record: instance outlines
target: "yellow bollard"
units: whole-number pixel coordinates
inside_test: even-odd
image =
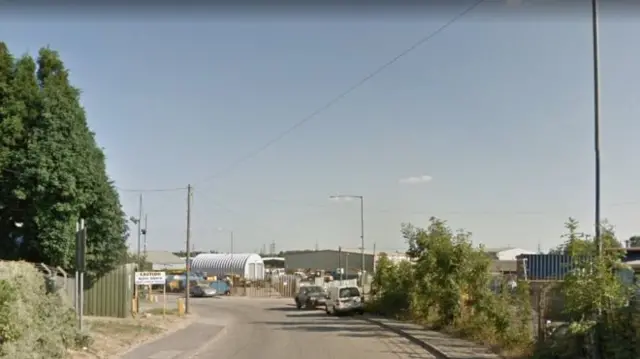
[[[185,313],[185,307],[184,298],[178,298],[177,303],[178,314],[179,316],[183,316]]]
[[[132,313],[134,316],[138,313],[137,302],[137,301],[134,297],[132,300]]]

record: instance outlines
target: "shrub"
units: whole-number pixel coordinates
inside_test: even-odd
[[[78,337],[78,333],[73,309],[64,296],[56,292],[48,292],[43,275],[31,264],[24,262],[14,262],[0,261],[0,336],[2,340],[0,347],[0,358],[23,359],[54,359],[67,357],[67,349],[74,346]]]
[[[612,359],[637,359],[640,355],[640,312],[635,294],[637,286],[625,279],[624,273],[631,269],[622,264],[622,251],[615,250],[620,247],[612,227],[605,224],[602,228],[602,240],[604,251],[599,256],[596,244],[592,237],[578,232],[578,222],[571,219],[565,224],[568,231],[566,242],[555,251],[572,255],[576,258],[575,267],[565,278],[561,288],[565,301],[564,311],[570,321],[562,331],[559,330],[540,344],[535,357],[546,359],[603,358]]]
[[[403,225],[403,234],[409,245],[408,255],[412,259],[395,264],[383,256],[379,259],[374,277],[373,288],[376,293],[370,306],[374,310],[386,315],[402,316],[437,328],[455,332],[462,336],[506,349],[527,348],[532,344],[532,326],[529,287],[521,282],[514,291],[507,287],[504,279],[499,295],[491,290],[490,282],[494,279],[489,270],[491,259],[482,249],[472,245],[469,233],[462,231],[452,232],[444,221],[431,217],[429,226],[425,229],[407,225]]]

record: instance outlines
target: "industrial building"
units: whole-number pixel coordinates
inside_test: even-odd
[[[236,253],[232,254],[206,253],[195,256],[191,262],[191,270],[194,272],[206,273],[207,276],[214,276],[237,275],[249,280],[262,280],[265,276],[265,270],[264,263],[260,255],[253,253]]]
[[[362,264],[362,256],[361,252],[351,251],[325,250],[317,250],[315,251],[294,251],[284,252],[283,256],[285,260],[285,268],[288,270],[309,269],[334,270],[338,268],[345,268],[346,274],[354,274],[361,270]],[[374,255],[371,253],[365,253],[364,258],[365,270],[371,274],[374,270]]]
[[[148,251],[144,260],[152,265],[152,270],[160,271],[167,270],[186,270],[186,263],[185,259],[179,257],[168,251]]]
[[[504,247],[502,248],[485,248],[484,250],[492,259],[502,261],[513,261],[517,260],[517,256],[524,255],[536,254],[536,252],[531,251],[524,249],[512,247]]]

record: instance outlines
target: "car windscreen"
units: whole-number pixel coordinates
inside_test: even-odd
[[[311,293],[316,293],[323,292],[324,290],[322,287],[318,286],[309,286],[311,287],[307,287],[308,292]]]
[[[340,289],[339,293],[339,297],[341,298],[352,297],[358,297],[360,296],[359,289],[354,287],[350,288],[344,288]]]

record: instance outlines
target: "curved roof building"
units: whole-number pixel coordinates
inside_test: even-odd
[[[236,253],[232,254],[204,253],[194,257],[191,263],[191,270],[195,272],[203,272],[210,276],[238,275],[244,278],[254,280],[260,280],[264,279],[265,275],[264,263],[260,255],[253,253]]]

